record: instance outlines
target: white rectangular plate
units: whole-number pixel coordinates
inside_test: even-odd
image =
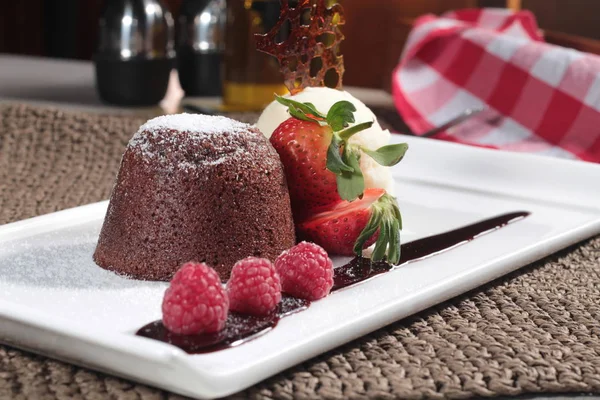
[[[220,397],[239,391],[289,367],[386,325],[467,291],[563,248],[600,232],[600,165],[473,148],[430,140],[395,135],[394,142],[407,141],[411,147],[405,159],[393,170],[404,221],[403,242],[453,229],[508,212],[524,210],[532,213],[529,217],[447,252],[403,267],[332,295],[311,305],[308,310],[283,319],[274,330],[239,347],[203,355],[189,355],[170,345],[134,336],[135,331],[147,323],[160,318],[160,305],[166,284],[128,280],[101,269],[93,263],[92,256],[107,204],[102,202],[10,224],[0,227],[0,341],[125,377],[182,394],[202,398]]]

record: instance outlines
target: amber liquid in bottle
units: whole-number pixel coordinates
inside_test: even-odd
[[[276,58],[256,50],[254,34],[263,34],[270,30],[279,19],[280,7],[280,0],[227,0],[227,20],[223,92],[224,105],[226,109],[239,110],[261,110],[274,99],[274,93],[281,94],[289,93],[283,83],[283,78]],[[280,32],[281,39],[285,38],[286,32]]]

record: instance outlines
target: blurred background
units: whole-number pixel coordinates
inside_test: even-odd
[[[346,37],[342,49],[347,65],[344,83],[350,86],[389,89],[391,71],[396,66],[405,41],[414,19],[420,15],[427,13],[439,14],[449,10],[474,7],[504,7],[529,10],[535,14],[548,42],[579,49],[588,52],[599,53],[600,47],[595,40],[600,40],[600,31],[597,27],[597,17],[600,13],[600,1],[596,0],[341,0],[347,15],[347,24],[344,29]],[[0,6],[0,53],[6,53],[70,59],[90,60],[95,50],[98,31],[98,21],[104,0],[27,0],[23,1],[4,1]],[[163,4],[170,10],[176,22],[183,0],[164,0]]]

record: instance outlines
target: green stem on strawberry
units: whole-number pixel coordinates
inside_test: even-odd
[[[375,244],[375,247],[371,256],[372,261],[380,261],[385,259],[392,264],[398,264],[400,260],[400,236],[399,232],[402,228],[402,221],[400,211],[396,199],[392,196],[386,193],[371,206],[371,215],[367,224],[355,242],[354,251],[358,256],[362,256],[363,249],[367,241],[379,230],[379,235]]]

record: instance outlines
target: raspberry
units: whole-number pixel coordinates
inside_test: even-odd
[[[232,270],[230,279],[227,284],[227,291],[230,303],[230,309],[242,313],[257,315],[267,315],[276,308],[281,299],[281,289],[280,280],[276,270],[272,263],[267,259],[252,257],[248,257],[236,263]]]
[[[310,300],[317,300],[328,295],[333,285],[333,264],[326,251],[321,247],[313,243],[306,242],[303,242],[282,253],[275,262],[275,266],[280,276],[282,288],[283,292],[287,293],[293,296]]]
[[[190,262],[183,265],[174,276],[164,296],[162,305],[163,323],[169,330],[177,334],[182,334],[186,335],[193,334],[218,332],[224,327],[227,320],[229,301],[218,274],[211,268],[203,263]]]

